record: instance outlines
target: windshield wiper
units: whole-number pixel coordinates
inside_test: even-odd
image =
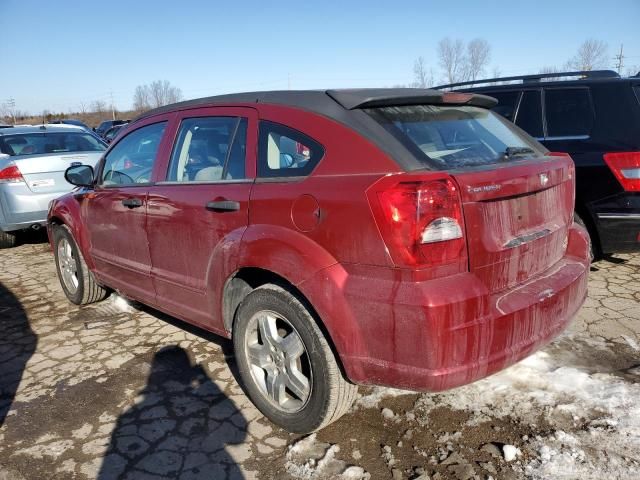
[[[504,153],[505,157],[508,158],[514,157],[514,156],[530,154],[535,152],[534,150],[528,147],[507,147]]]

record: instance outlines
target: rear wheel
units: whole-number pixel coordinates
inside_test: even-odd
[[[68,299],[73,303],[79,305],[83,305],[97,302],[106,298],[108,292],[103,288],[97,284],[92,274],[89,270],[76,244],[70,231],[65,225],[55,227],[54,232],[54,253],[57,273],[63,290]]]
[[[0,229],[0,249],[10,248],[15,246],[17,243],[17,238],[14,232],[5,232]]]
[[[593,262],[596,257],[595,252],[593,241],[591,234],[585,223],[582,218],[577,214],[579,213],[574,213],[574,220],[575,222],[586,230],[589,237],[589,248],[590,260]]]
[[[239,307],[233,329],[233,338],[238,368],[245,391],[260,411],[274,423],[291,432],[298,433],[309,433],[322,428],[345,414],[356,397],[357,387],[344,378],[331,349],[313,317],[299,299],[283,288],[271,284],[257,288],[245,298]]]

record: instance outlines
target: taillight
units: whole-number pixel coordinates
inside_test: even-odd
[[[625,191],[640,191],[640,152],[617,152],[613,153],[608,153],[604,154],[604,159],[607,164]]]
[[[466,247],[463,228],[462,206],[457,187],[451,179],[444,178],[426,182],[400,182],[376,192],[380,209],[377,216],[383,217],[376,219],[394,263],[405,266],[438,266],[456,262],[466,262]]]
[[[24,180],[22,175],[20,171],[17,166],[13,162],[5,168],[0,171],[0,183],[10,183],[23,182]]]

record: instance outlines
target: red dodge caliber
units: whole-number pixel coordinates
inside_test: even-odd
[[[590,247],[584,230],[573,222],[575,169],[570,156],[550,153],[531,137],[489,110],[496,102],[485,96],[416,89],[366,89],[243,93],[188,101],[148,112],[124,128],[94,170],[85,165],[70,167],[65,177],[80,188],[50,204],[48,229],[62,286],[71,303],[84,304],[103,300],[110,290],[233,340],[238,368],[246,393],[269,420],[293,432],[309,432],[322,428],[349,410],[359,384],[385,385],[420,391],[438,391],[471,382],[507,367],[548,343],[568,325],[586,297]]]

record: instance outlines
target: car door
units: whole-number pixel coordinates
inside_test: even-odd
[[[255,175],[255,156],[257,112],[252,108],[210,107],[180,112],[177,118],[179,123],[163,181],[156,182],[149,192],[147,216],[153,281],[159,307],[175,315],[214,329],[222,329],[221,324],[215,324],[219,307],[215,305],[212,294],[236,268],[235,253],[248,223],[249,198]]]
[[[88,197],[82,212],[89,235],[90,253],[95,263],[97,276],[99,280],[127,295],[147,303],[154,303],[155,295],[150,275],[151,262],[146,229],[147,196],[153,170],[162,148],[162,144],[169,117],[156,117],[130,132],[108,151],[97,173],[98,177],[94,191]]]

